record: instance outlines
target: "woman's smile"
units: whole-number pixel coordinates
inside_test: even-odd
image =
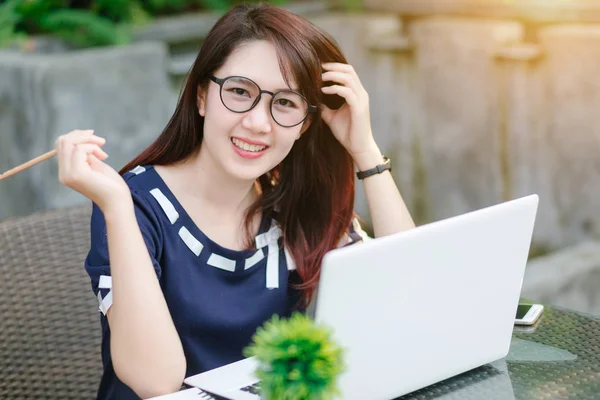
[[[250,159],[254,159],[262,156],[269,147],[268,145],[247,140],[243,140],[232,136],[231,141],[233,147],[237,154],[244,158]]]

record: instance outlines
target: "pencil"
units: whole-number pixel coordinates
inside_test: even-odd
[[[57,154],[57,150],[54,149],[29,161],[11,169],[0,175],[0,180],[2,180],[18,173],[26,169],[53,157]]]

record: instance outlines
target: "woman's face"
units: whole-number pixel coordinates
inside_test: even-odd
[[[206,92],[198,91],[198,111],[204,118],[204,137],[199,156],[219,168],[235,179],[253,181],[276,166],[285,158],[300,135],[308,126],[307,121],[292,127],[284,127],[275,122],[271,114],[271,94],[263,93],[257,105],[249,111],[237,113],[225,107],[221,99],[221,90],[220,85],[210,80]],[[232,76],[240,76],[248,78],[258,85],[260,89],[272,92],[288,89],[299,91],[294,82],[290,82],[292,87],[287,86],[280,70],[275,47],[269,41],[253,41],[242,45],[232,52],[223,66],[214,72],[215,78],[222,79]],[[229,108],[243,108],[256,94],[253,88],[246,87],[242,81],[231,80],[223,88],[223,96]],[[281,108],[281,114],[298,111],[289,108],[292,104],[286,96],[278,99],[275,106]]]

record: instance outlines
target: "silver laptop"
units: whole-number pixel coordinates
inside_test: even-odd
[[[346,349],[345,356],[347,369],[339,379],[343,399],[392,399],[504,357],[508,352],[537,210],[538,195],[518,199],[352,246],[331,251],[324,257],[316,305],[316,321],[332,327],[335,340]],[[257,360],[251,358],[187,378],[184,383],[232,400],[258,400],[257,378],[253,374]]]

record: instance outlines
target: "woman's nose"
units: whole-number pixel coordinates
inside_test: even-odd
[[[250,110],[246,114],[243,121],[244,128],[250,129],[258,133],[267,133],[271,131],[273,122],[275,123],[272,118],[270,110],[270,100],[269,96],[265,96],[263,95],[257,104]]]

